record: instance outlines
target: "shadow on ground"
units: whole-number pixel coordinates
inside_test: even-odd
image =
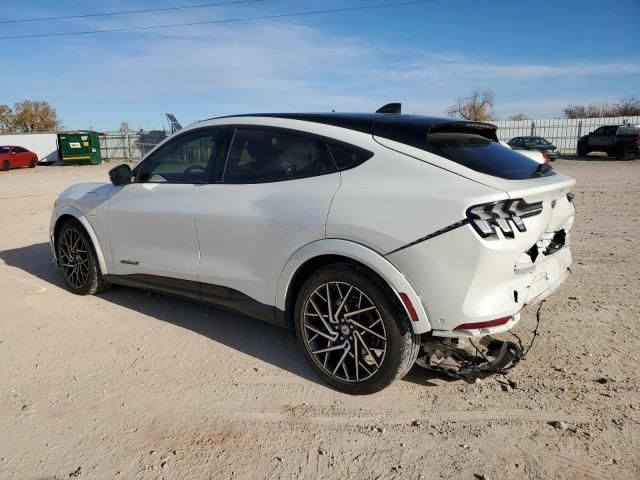
[[[306,361],[298,343],[290,330],[275,326],[247,317],[195,302],[148,292],[132,288],[117,286],[100,294],[100,298],[120,306],[189,330],[294,374],[305,379],[325,386]],[[51,250],[48,243],[40,243],[15,249],[0,251],[0,258],[9,266],[18,268],[52,285],[64,289],[65,285],[52,258]],[[454,380],[449,377],[415,366],[403,380],[425,386],[434,386],[431,380]]]

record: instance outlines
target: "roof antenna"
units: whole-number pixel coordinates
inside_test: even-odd
[[[377,110],[376,113],[391,114],[401,114],[401,103],[388,103]]]

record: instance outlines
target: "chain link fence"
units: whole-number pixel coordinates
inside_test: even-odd
[[[148,153],[155,146],[167,137],[167,132],[163,131],[142,131],[138,132],[108,132],[100,136],[100,146],[103,160],[131,160],[136,161]]]

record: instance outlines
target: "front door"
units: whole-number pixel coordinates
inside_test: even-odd
[[[188,132],[173,138],[160,147],[134,169],[133,183],[115,189],[108,201],[106,209],[106,217],[112,252],[112,272],[119,275],[137,275],[168,277],[196,282],[199,259],[199,250],[195,225],[195,212],[206,184],[215,170],[220,147],[224,142],[226,130],[213,128],[206,128]]]

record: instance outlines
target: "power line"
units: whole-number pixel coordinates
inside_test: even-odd
[[[232,0],[234,1],[229,1],[213,3],[205,3],[201,4],[159,8],[121,11],[112,12],[94,13],[72,15],[45,17],[5,20],[0,20],[0,24],[10,24],[45,21],[51,21],[67,19],[110,16],[158,12],[169,11],[192,9],[235,4],[249,3],[262,1],[264,0]]]
[[[347,12],[408,5],[432,3],[439,0],[413,0],[401,2],[386,3],[349,7],[316,10],[268,15],[206,21],[160,25],[133,27],[128,27],[109,29],[66,32],[18,35],[6,36],[0,37],[0,40],[53,37],[85,35],[103,33],[107,33],[150,30],[191,26],[195,26],[263,20],[312,15]]]

